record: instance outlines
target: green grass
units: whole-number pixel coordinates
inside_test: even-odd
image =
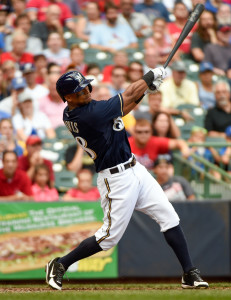
[[[14,284],[0,285],[0,299],[5,300],[52,300],[121,300],[129,299],[136,300],[160,300],[164,299],[173,300],[181,300],[201,299],[205,300],[210,299],[231,299],[231,283],[227,283],[210,283],[210,288],[201,290],[182,290],[179,284],[175,284],[171,283],[167,284],[158,284],[150,283],[144,284],[140,283],[134,284],[129,283],[125,284],[65,284],[62,291],[51,290],[46,285],[38,284],[29,285],[23,284]]]

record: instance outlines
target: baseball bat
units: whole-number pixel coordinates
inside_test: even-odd
[[[191,13],[184,27],[183,28],[181,33],[179,37],[169,55],[163,67],[166,68],[173,57],[178,49],[193,27],[201,15],[204,9],[204,5],[202,4],[197,4],[194,9]]]

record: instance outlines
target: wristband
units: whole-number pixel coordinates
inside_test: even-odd
[[[134,102],[137,104],[142,100],[145,95],[143,94],[139,99]]]
[[[151,86],[154,80],[154,73],[150,70],[149,72],[145,74],[142,78],[146,83],[149,88],[150,84]]]

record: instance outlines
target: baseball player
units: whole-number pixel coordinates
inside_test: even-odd
[[[77,142],[94,161],[98,173],[97,184],[101,197],[101,203],[104,213],[103,225],[94,235],[82,241],[77,248],[61,258],[57,257],[46,264],[46,281],[52,288],[61,290],[63,277],[69,266],[75,262],[101,251],[110,249],[118,243],[126,229],[134,210],[135,209],[148,215],[159,224],[167,242],[173,249],[183,269],[182,288],[207,288],[209,284],[201,279],[199,270],[194,266],[191,260],[184,235],[179,224],[179,218],[173,207],[166,197],[163,191],[157,182],[142,165],[137,162],[135,157],[131,152],[123,122],[122,117],[130,112],[143,97],[145,93],[158,90],[165,76],[165,71],[163,67],[150,70],[143,78],[130,85],[123,93],[106,100],[96,101],[91,98],[91,79],[87,80],[82,74],[76,71],[67,72],[60,77],[56,85],[57,91],[64,102],[67,102],[67,106],[64,110],[63,119],[66,126],[72,134]]]

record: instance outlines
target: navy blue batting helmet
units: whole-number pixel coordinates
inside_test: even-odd
[[[61,76],[58,80],[56,84],[56,89],[58,93],[64,102],[66,102],[65,96],[69,94],[73,94],[79,92],[88,86],[91,93],[92,87],[90,83],[94,79],[86,79],[80,72],[76,71],[69,71]]]

